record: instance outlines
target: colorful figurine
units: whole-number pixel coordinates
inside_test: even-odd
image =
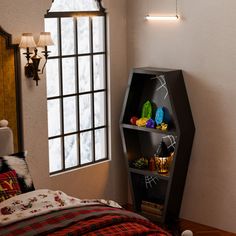
[[[146,125],[147,120],[148,122],[148,118],[141,118],[136,121],[136,125],[140,127],[145,127]]]
[[[160,108],[157,108],[155,117],[155,121],[157,125],[160,125],[164,120],[164,111],[163,107],[158,107]]]
[[[166,131],[168,128],[168,124],[167,124],[163,122],[164,123],[160,123],[162,124],[156,126],[156,128],[162,131]]]
[[[139,119],[135,116],[132,116],[130,120],[130,122],[132,125],[136,125],[136,121]]]
[[[142,113],[141,117],[144,118],[148,118],[149,120],[152,116],[152,105],[150,101],[147,101],[143,104],[142,109]]]
[[[168,109],[165,107],[160,107],[158,108],[157,108],[155,116],[155,121],[157,125],[160,125],[162,123],[168,123],[166,124],[170,123],[171,119]]]
[[[147,120],[146,125],[147,128],[155,128],[155,124],[154,120],[150,118],[151,119]]]

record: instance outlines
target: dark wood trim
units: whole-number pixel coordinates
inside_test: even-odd
[[[104,13],[99,11],[87,11],[75,12],[71,12],[67,11],[69,12],[49,12],[43,17],[48,18],[53,18],[62,17],[60,18],[67,17],[74,17],[91,16],[104,16]]]
[[[4,37],[6,41],[6,48],[9,49],[13,49],[14,51],[14,56],[15,82],[16,92],[15,90],[16,96],[16,109],[17,121],[18,141],[18,151],[24,151],[23,129],[22,107],[22,90],[21,86],[20,65],[20,54],[19,45],[17,44],[12,44],[12,35],[8,33],[0,26],[0,35]]]
[[[97,3],[99,8],[99,12],[100,11],[105,13],[105,9],[102,5],[102,0],[95,0]]]

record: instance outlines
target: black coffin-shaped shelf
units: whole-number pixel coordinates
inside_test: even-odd
[[[172,221],[177,219],[179,215],[184,188],[195,130],[194,124],[183,76],[181,70],[150,68],[136,68],[131,71],[123,105],[120,121],[120,126],[123,148],[129,176],[134,210],[154,221],[164,223]],[[169,154],[167,158],[168,168],[167,172],[161,174],[160,159],[157,150],[161,142],[165,143]],[[151,116],[145,117],[144,105],[147,101],[150,102]],[[151,118],[154,125],[150,128],[145,121]],[[136,120],[141,118],[146,118],[140,127]],[[157,115],[161,108],[162,114]],[[153,167],[153,159],[154,161],[154,170]]]

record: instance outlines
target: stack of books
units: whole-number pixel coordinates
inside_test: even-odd
[[[146,201],[142,201],[141,207],[142,213],[148,215],[148,216],[157,217],[162,217],[163,213],[163,208],[165,207],[161,204],[159,204],[151,202]]]

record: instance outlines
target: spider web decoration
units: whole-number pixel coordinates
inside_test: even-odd
[[[150,79],[158,79],[160,83],[160,86],[155,90],[157,91],[163,88],[166,92],[165,97],[164,95],[164,99],[166,99],[168,95],[168,90],[166,85],[165,76],[164,75],[161,75],[157,76],[153,78]]]
[[[169,140],[167,147],[168,149],[172,148],[174,151],[176,143],[176,138],[172,135],[168,135],[161,138],[164,140],[164,139],[168,139],[168,142]]]
[[[152,188],[153,184],[157,184],[157,183],[159,180],[160,179],[156,176],[145,176],[145,184],[147,189],[150,188]]]

